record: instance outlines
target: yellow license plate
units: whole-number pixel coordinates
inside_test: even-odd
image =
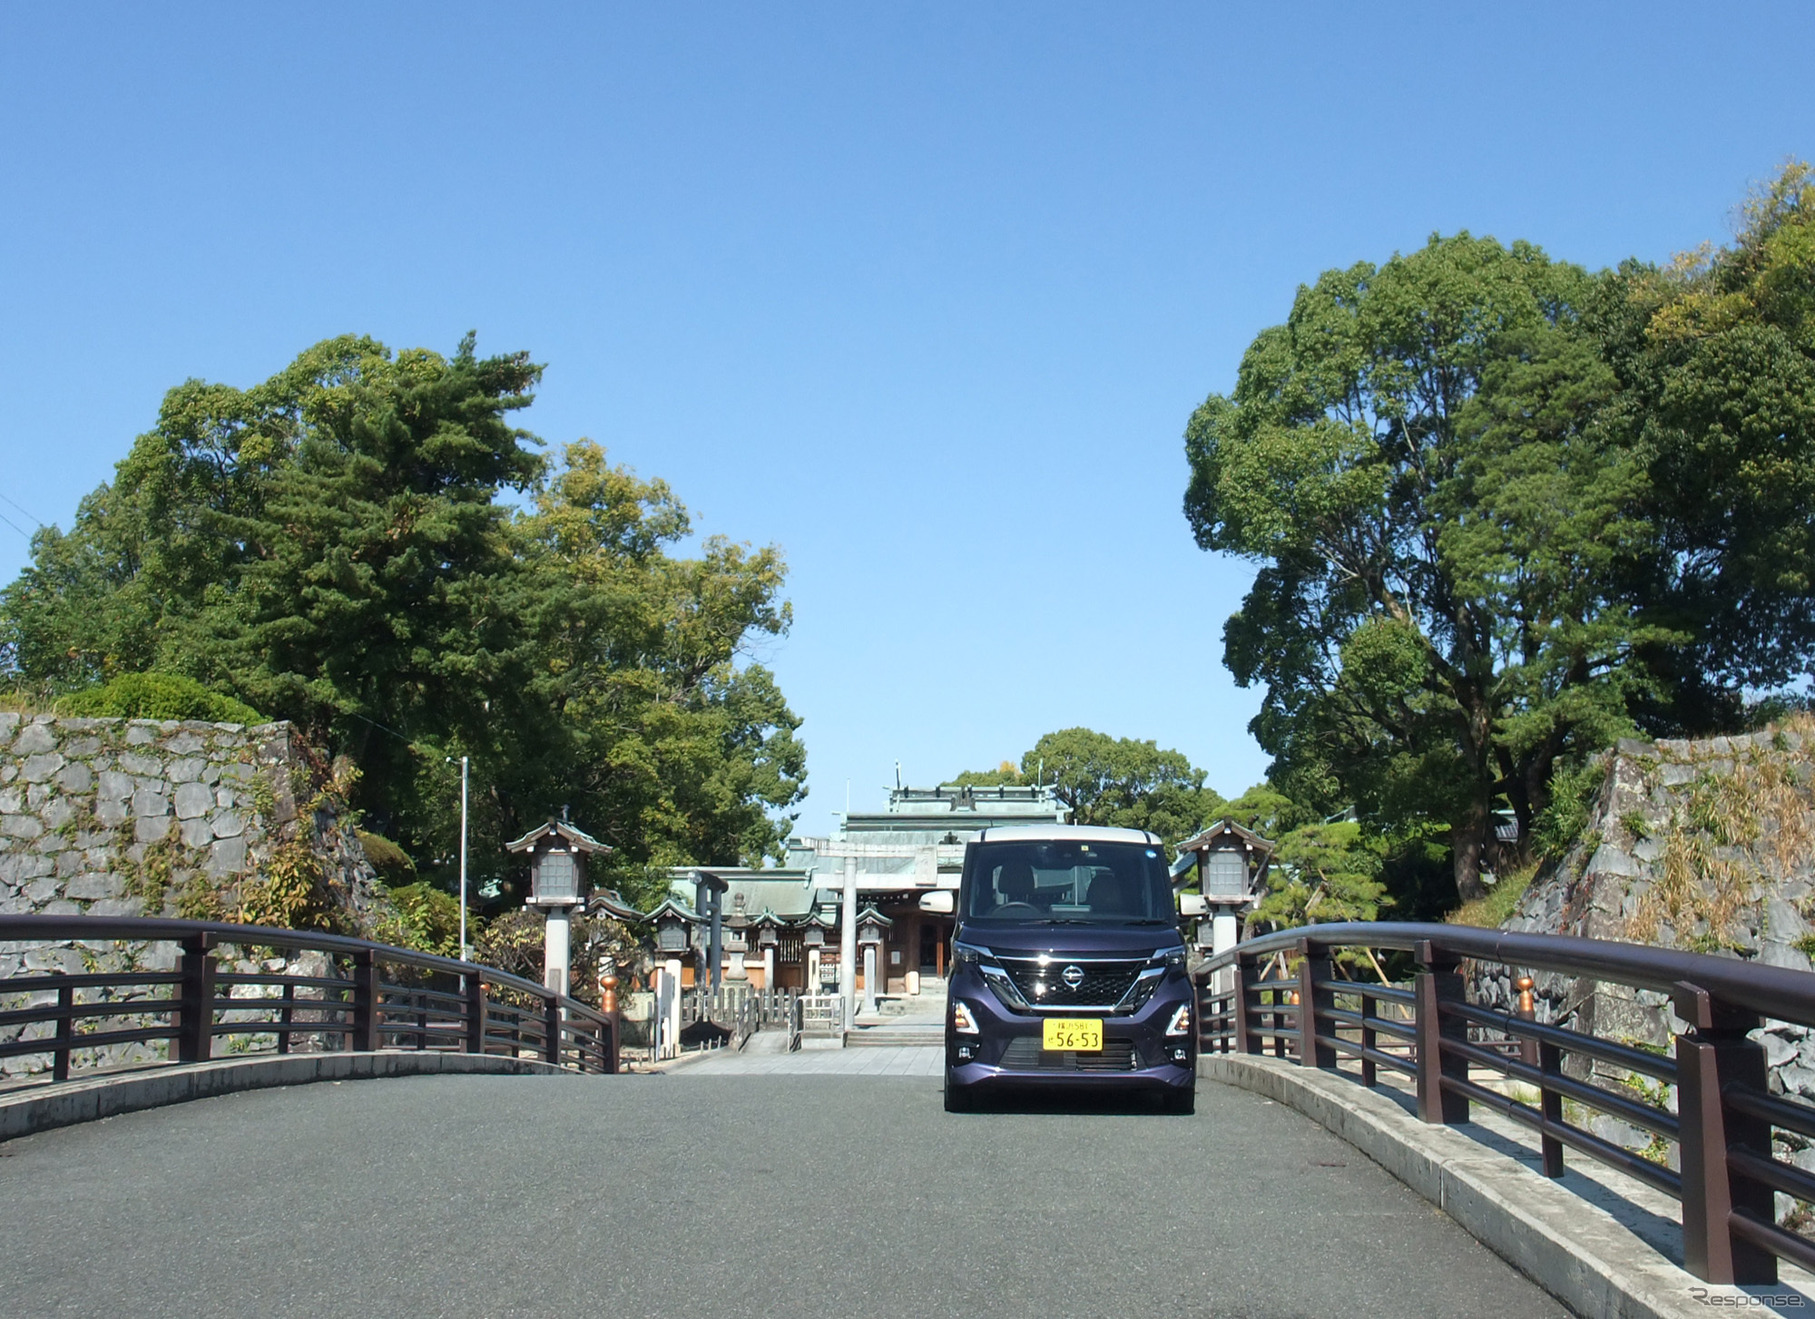
[[[1101,1020],[1049,1018],[1043,1022],[1043,1049],[1050,1051],[1098,1052],[1103,1050],[1103,1030]]]

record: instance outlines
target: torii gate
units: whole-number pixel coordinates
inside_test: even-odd
[[[841,913],[839,981],[844,1027],[849,1030],[856,1014],[857,892],[857,863],[860,858],[916,859],[916,871],[937,874],[937,844],[910,846],[828,840],[817,852],[820,857],[840,858],[843,862]],[[866,1007],[873,1012],[876,974],[866,976]]]

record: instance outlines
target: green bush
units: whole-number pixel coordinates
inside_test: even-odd
[[[1512,917],[1521,899],[1529,888],[1539,867],[1534,863],[1511,873],[1501,875],[1485,896],[1462,905],[1445,917],[1446,923],[1491,928],[1496,928]]]
[[[1554,770],[1551,781],[1551,801],[1533,822],[1532,839],[1536,856],[1542,861],[1558,860],[1583,837],[1595,801],[1607,778],[1608,762],[1604,756],[1595,756],[1577,764],[1559,763]]]
[[[419,877],[413,861],[397,844],[381,835],[358,829],[357,836],[365,856],[382,882],[395,889],[416,883]]]
[[[103,685],[68,695],[56,702],[57,713],[70,716],[140,718],[162,720],[194,720],[254,725],[267,722],[264,716],[238,700],[213,691],[190,678],[160,673],[123,674]]]
[[[424,881],[390,890],[389,895],[397,913],[393,919],[380,921],[376,936],[381,941],[442,956],[457,957],[459,953],[459,927],[460,907],[457,899]]]

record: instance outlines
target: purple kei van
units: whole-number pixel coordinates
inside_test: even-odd
[[[1153,1093],[1167,1111],[1189,1114],[1194,1110],[1196,1065],[1195,1000],[1160,838],[1140,830],[1054,825],[986,829],[967,846],[959,891],[945,1038],[945,1108],[965,1112],[983,1095],[1020,1087],[1104,1087]]]

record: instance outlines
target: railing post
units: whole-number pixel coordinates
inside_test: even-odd
[[[1372,1089],[1377,1083],[1377,1065],[1370,1055],[1378,1046],[1377,1031],[1366,1023],[1370,1018],[1379,1015],[1380,1001],[1369,996],[1364,989],[1358,988],[1356,999],[1358,1009],[1363,1021],[1360,1030],[1361,1063],[1360,1067],[1362,1084]]]
[[[1518,994],[1514,1015],[1524,1021],[1535,1021],[1534,979],[1529,976],[1520,976],[1513,982]],[[1537,1040],[1522,1036],[1517,1039],[1520,1051],[1520,1059],[1526,1066],[1539,1067],[1540,1061]]]
[[[1233,1011],[1234,1051],[1243,1054],[1258,1054],[1262,1052],[1255,1030],[1258,1003],[1251,1003],[1250,996],[1254,993],[1253,960],[1238,952],[1233,962]]]
[[[1561,1072],[1561,1050],[1555,1045],[1522,1036],[1518,1038],[1521,1062],[1540,1071],[1546,1079]],[[1561,1141],[1547,1132],[1540,1131],[1542,1171],[1546,1177],[1559,1178],[1564,1174],[1564,1147]],[[1530,976],[1519,976],[1514,983],[1518,996],[1514,1015],[1524,1021],[1535,1021],[1534,979]],[[1561,1125],[1563,1120],[1562,1096],[1540,1080],[1540,1114],[1546,1124]]]
[[[68,984],[58,985],[57,998],[56,1048],[53,1054],[52,1081],[60,1082],[68,1079],[70,1067],[70,1055],[73,1033],[74,988]]]
[[[484,1054],[488,1007],[482,975],[470,972],[466,977],[466,1035],[465,1052],[473,1054]]]
[[[1442,1042],[1446,1037],[1466,1042],[1467,1023],[1460,1018],[1446,1017],[1439,1011],[1443,1003],[1465,1001],[1465,985],[1458,971],[1459,958],[1435,948],[1430,940],[1418,940],[1415,954],[1421,968],[1415,976],[1415,1031],[1417,1043],[1416,1084],[1418,1117],[1429,1124],[1452,1124],[1468,1122],[1469,1104],[1467,1097],[1442,1088],[1443,1079],[1467,1080],[1467,1059],[1443,1051]]]
[[[379,975],[376,953],[374,949],[360,948],[352,954],[353,972],[352,1031],[349,1046],[354,1051],[376,1051],[380,1046],[380,1019],[381,1013]]]
[[[1746,1036],[1761,1023],[1758,1015],[1724,1007],[1698,986],[1681,983],[1674,994],[1675,1011],[1691,1028],[1676,1038],[1684,1256],[1686,1270],[1708,1282],[1731,1284],[1775,1284],[1778,1278],[1776,1257],[1731,1232],[1730,1223],[1735,1211],[1747,1211],[1767,1224],[1775,1221],[1773,1189],[1736,1174],[1728,1162],[1728,1149],[1744,1145],[1768,1159],[1772,1147],[1769,1123],[1733,1111],[1722,1101],[1723,1086],[1744,1086],[1762,1092],[1766,1089],[1767,1069],[1764,1048]]]
[[[545,1062],[558,1067],[562,1064],[563,1051],[562,1046],[562,1014],[558,995],[551,992],[547,999],[545,1009],[545,1030],[544,1053]]]
[[[1547,1133],[1540,1133],[1542,1168],[1545,1177],[1560,1178],[1564,1172],[1564,1146],[1560,1140]],[[1548,1124],[1561,1125],[1563,1121],[1563,1095],[1546,1084],[1540,1086],[1540,1109],[1543,1120]],[[1562,1052],[1558,1046],[1548,1043],[1537,1043],[1538,1066],[1546,1078],[1560,1075],[1562,1067]]]
[[[617,1000],[618,978],[613,974],[609,973],[600,978],[601,1014],[606,1020],[601,1033],[602,1056],[601,1060],[602,1070],[607,1074],[615,1074],[618,1070],[619,1043],[621,1017]]]
[[[287,981],[283,987],[281,997],[282,1005],[279,1009],[278,1022],[280,1028],[277,1033],[276,1052],[282,1056],[290,1052],[291,1033],[288,1028],[292,1025],[296,985]]]
[[[1214,1000],[1211,987],[1215,975],[1211,973],[1204,975],[1203,979],[1193,979],[1194,1003],[1199,1054],[1215,1052],[1208,1039],[1212,1017],[1209,1008]]]
[[[213,1014],[213,1003],[216,991],[216,970],[212,954],[215,941],[213,934],[197,933],[183,939],[180,967],[180,1019],[177,1040],[179,1061],[187,1063],[207,1061],[211,1055]]]
[[[1317,988],[1318,982],[1328,983],[1334,973],[1328,950],[1313,944],[1309,937],[1299,940],[1299,985],[1300,1065],[1329,1070],[1337,1066],[1337,1053],[1334,1047],[1318,1040],[1320,1015],[1327,1021],[1327,1014],[1333,1005],[1333,996],[1328,990]],[[1334,1036],[1335,1027],[1332,1021],[1330,1031]]]

